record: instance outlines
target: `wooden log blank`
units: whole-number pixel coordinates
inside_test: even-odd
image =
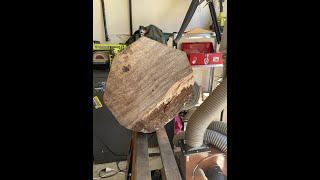
[[[120,53],[115,56],[108,77],[106,88],[104,95],[104,102],[120,124],[126,128],[135,131],[147,133],[153,132],[165,126],[179,111],[188,98],[191,93],[194,81],[192,69],[188,61],[187,55],[182,51],[170,47],[153,40],[145,37],[141,37]]]

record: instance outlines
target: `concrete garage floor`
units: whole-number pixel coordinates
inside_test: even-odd
[[[113,176],[108,178],[99,178],[99,176],[98,174],[101,170],[106,168],[107,167],[108,167],[115,170],[120,170],[117,167],[116,162],[111,162],[113,163],[98,164],[94,164],[93,167],[93,180],[98,179],[105,180],[103,179],[112,180],[125,180],[125,172],[120,172]],[[120,161],[119,164],[120,169],[126,169],[127,161]],[[107,174],[101,171],[101,176],[105,176]],[[110,174],[110,175],[116,172],[114,171],[107,173]]]

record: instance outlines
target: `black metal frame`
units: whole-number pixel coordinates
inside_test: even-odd
[[[132,24],[132,0],[129,0],[129,12],[130,26],[130,35],[132,36],[133,35]]]
[[[199,0],[192,0],[186,15],[179,31],[174,41],[175,43],[176,44],[177,44],[186,28],[190,22],[197,8],[204,0],[202,0],[200,3]],[[213,29],[216,35],[217,43],[220,44],[221,40],[221,33],[214,7],[213,1],[211,0],[207,0],[208,2],[209,7],[211,16],[212,18],[213,25]]]
[[[104,24],[105,38],[106,41],[110,41],[109,40],[107,29],[106,20],[105,9],[104,0],[101,0],[102,8],[103,18]]]

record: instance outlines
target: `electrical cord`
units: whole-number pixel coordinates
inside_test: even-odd
[[[110,175],[104,176],[101,175],[101,171],[102,172],[107,170],[105,169],[100,170],[98,174],[99,176],[99,178],[106,178],[114,176],[119,173],[121,172],[125,172],[127,169],[128,168],[123,169],[120,169],[119,165],[120,161],[116,162],[117,167],[119,171],[115,170],[111,170],[117,172]],[[101,139],[99,136],[96,136],[107,149],[115,156],[129,156],[127,155],[120,155],[116,154],[111,150],[110,149]],[[148,141],[153,137],[154,133],[148,138]]]
[[[102,176],[101,177],[101,172],[104,171],[106,172],[104,173],[108,173],[106,171],[106,169],[104,169],[100,170],[98,174],[99,176],[99,178],[108,178],[113,176],[121,172],[121,173],[125,172],[126,169],[120,169],[119,164],[121,162],[118,162],[120,161],[116,162],[117,167],[119,171],[115,170],[111,170],[117,172],[110,175]],[[129,156],[124,154],[119,155],[113,152],[102,140],[99,136],[95,135],[99,140],[108,150],[110,152],[115,156],[121,157],[124,156]]]
[[[120,162],[119,161],[117,162],[116,163],[118,170],[113,169],[109,168],[108,167],[103,169],[100,170],[98,174],[99,177],[97,178],[92,178],[95,179],[108,178],[114,176],[119,173],[125,174],[126,169],[120,169],[119,164]],[[104,175],[104,176],[101,174],[103,171],[107,174],[112,171],[116,172],[115,173],[107,175]],[[107,168],[110,169],[108,170],[110,171],[106,172]]]
[[[115,156],[119,156],[117,157],[121,156],[119,157],[124,156],[129,156],[124,154],[119,155],[115,153],[104,143],[100,137],[96,135],[96,136],[100,141],[108,150],[110,152]]]
[[[111,168],[110,172],[113,171],[117,172],[110,175],[108,175],[102,176],[101,173],[102,171],[106,171],[104,172],[107,173],[106,170],[107,169],[102,169],[101,171],[100,169],[98,176],[99,174],[99,178],[108,178],[114,176],[119,173],[121,173],[125,175],[123,172],[112,169]]]
[[[120,169],[119,164],[121,162],[116,162],[116,163],[118,170],[113,169],[109,168],[110,171],[109,172],[114,171],[115,173],[108,175],[102,176],[101,173],[102,172],[104,171],[105,173],[109,173],[105,171],[108,169],[106,168],[105,168],[99,171],[98,175],[99,177],[98,179],[102,178],[106,178],[114,176],[119,173],[123,173],[123,175],[126,169]],[[97,179],[96,177],[95,179]]]
[[[127,169],[128,168],[122,169],[120,169],[119,165],[120,161],[116,162],[117,167],[120,173],[121,172],[125,172]]]
[[[202,159],[195,167],[192,172],[192,180],[194,180],[194,178],[195,172],[200,164],[204,161],[212,157],[218,156],[219,155],[223,155],[224,157],[224,153],[220,153],[218,154],[213,154]]]
[[[103,170],[100,170],[98,174],[100,178],[108,178],[113,176],[119,173],[120,172],[112,169],[111,171],[115,171],[116,173],[110,175],[102,176],[101,177],[101,172],[104,171],[105,171],[107,174],[106,169],[101,169]]]

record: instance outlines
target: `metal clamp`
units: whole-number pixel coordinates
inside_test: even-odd
[[[185,140],[182,139],[178,141],[179,143],[179,145],[184,156],[185,155],[189,155],[199,153],[205,152],[209,152],[211,151],[209,147],[205,144],[202,144],[202,146],[195,148],[193,148],[187,145]]]

